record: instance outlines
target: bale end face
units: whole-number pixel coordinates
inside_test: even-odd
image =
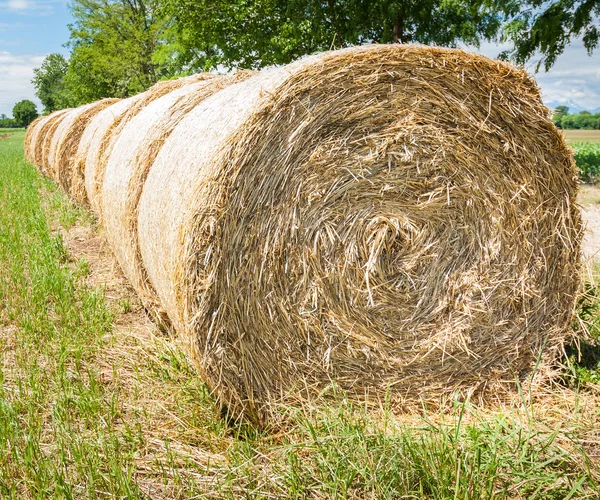
[[[455,391],[485,395],[512,384],[520,374],[529,373],[543,348],[547,357],[559,352],[569,331],[579,284],[579,264],[582,227],[576,200],[578,185],[571,152],[548,118],[536,85],[521,69],[461,51],[411,46],[379,46],[341,51],[308,60],[262,97],[249,119],[233,133],[209,180],[199,190],[200,201],[180,232],[184,247],[178,276],[185,327],[198,364],[212,386],[229,405],[257,421],[269,420],[273,403],[313,397],[333,382],[356,398],[383,399],[389,391],[397,401],[425,399],[433,402]]]

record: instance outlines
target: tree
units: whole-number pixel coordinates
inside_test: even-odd
[[[560,128],[564,128],[562,121],[563,121],[564,117],[568,115],[569,108],[570,107],[562,105],[564,106],[557,106],[554,111],[553,114],[553,121],[556,127]]]
[[[32,101],[28,100],[23,100],[14,105],[13,114],[14,120],[22,126],[27,127],[32,121],[36,119],[38,115],[36,105]]]
[[[56,53],[48,55],[44,60],[40,68],[34,69],[34,77],[32,82],[36,90],[36,94],[44,106],[44,112],[48,113],[78,104],[74,103],[65,85],[65,80],[69,66],[68,62],[63,55]]]
[[[78,102],[88,102],[104,97],[124,97],[145,90],[163,76],[160,65],[154,63],[154,54],[161,43],[166,26],[158,12],[159,0],[74,0],[71,4],[71,11],[75,21],[69,28],[71,33],[68,45],[72,50],[66,82]]]
[[[170,76],[170,61],[159,53],[162,47],[167,44],[166,36],[167,24],[158,12],[159,0],[75,0],[69,5],[75,21],[70,26],[70,39],[66,45],[72,51],[68,60],[60,54],[51,54],[44,61],[41,67],[36,69],[33,81],[38,96],[44,105],[46,113],[62,108],[77,106],[106,97],[125,97],[145,90],[161,78]]]
[[[221,68],[259,68],[274,64],[284,64],[313,52],[367,43],[414,42],[446,46],[462,44],[476,46],[483,40],[496,40],[500,34],[515,47],[503,54],[522,64],[540,49],[545,66],[551,65],[573,36],[582,35],[587,48],[591,51],[598,43],[597,19],[600,12],[600,0],[350,0],[73,0],[70,5],[74,23],[70,26],[69,61],[59,54],[51,54],[37,70],[33,81],[47,113],[59,108],[75,106],[105,97],[125,97],[145,90],[160,79],[202,70]],[[564,116],[556,115],[556,120],[561,122]]]
[[[538,0],[510,0],[499,4],[509,19],[504,28],[504,40],[512,42],[513,48],[503,53],[503,57],[511,59],[519,64],[523,64],[539,53],[540,58],[537,64],[537,69],[543,66],[547,70],[554,64],[557,58],[571,42],[573,38],[582,37],[583,43],[589,54],[598,46],[600,31],[600,0],[554,0],[550,1]]]
[[[166,17],[174,20],[172,27],[178,34],[172,57],[192,69],[239,66],[259,68],[267,65],[287,63],[307,53],[369,42],[416,42],[449,46],[455,46],[460,42],[471,45],[493,38],[501,25],[501,17],[491,0],[447,0],[443,2],[431,0],[249,0],[237,2],[226,0],[163,0]]]

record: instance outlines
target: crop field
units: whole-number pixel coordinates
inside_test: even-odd
[[[576,163],[579,170],[580,178],[583,182],[590,184],[597,184],[600,180],[600,130],[565,130],[564,132],[568,143],[573,149]]]
[[[590,142],[599,143],[600,141],[600,130],[564,130],[567,142],[572,143]]]
[[[600,143],[592,142],[579,142],[571,144],[574,152],[575,161],[579,171],[580,179],[585,182],[595,184],[600,181]]]
[[[553,385],[536,386],[535,378],[512,399],[484,409],[473,402],[453,401],[449,412],[424,407],[418,414],[402,415],[383,405],[377,412],[350,404],[342,395],[329,395],[327,405],[318,402],[303,409],[281,408],[290,418],[286,429],[262,431],[225,419],[175,338],[160,332],[145,315],[138,299],[122,277],[97,230],[97,224],[90,213],[70,203],[54,183],[42,178],[23,158],[23,131],[0,131],[0,483],[0,498],[379,498],[544,499],[599,498],[600,490],[599,350],[594,340],[600,333],[600,313],[593,271],[575,329],[589,328],[589,338],[578,347],[570,347]]]

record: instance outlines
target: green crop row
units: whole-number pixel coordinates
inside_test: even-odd
[[[596,183],[600,182],[600,143],[585,142],[581,143],[576,143],[572,145],[574,152],[575,161],[579,172],[579,176],[582,181],[589,183]]]

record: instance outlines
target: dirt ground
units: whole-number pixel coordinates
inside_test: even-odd
[[[595,261],[600,261],[600,186],[583,185],[581,189],[579,198],[579,202],[582,208],[583,221],[586,226],[586,231],[583,244],[583,252],[585,258]]]
[[[600,130],[565,130],[564,132],[568,143],[585,142],[600,142]]]

